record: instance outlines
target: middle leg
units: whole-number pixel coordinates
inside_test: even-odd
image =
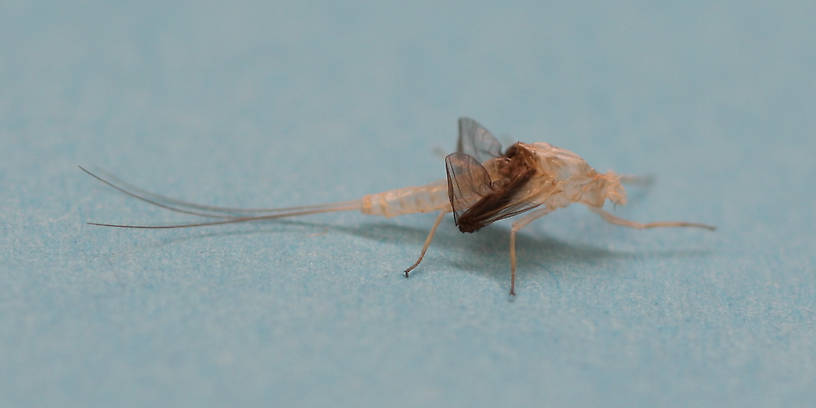
[[[517,263],[515,243],[516,239],[516,233],[521,229],[533,221],[546,215],[554,210],[546,207],[533,211],[512,224],[510,239],[510,251],[511,273],[511,282],[510,295],[515,296],[515,289],[516,271]]]

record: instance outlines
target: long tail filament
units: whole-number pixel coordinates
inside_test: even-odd
[[[204,205],[176,199],[141,189],[108,174],[103,177],[79,166],[82,171],[99,181],[122,193],[150,204],[170,211],[207,218],[219,218],[219,221],[168,225],[137,225],[88,222],[91,225],[120,228],[149,229],[169,229],[199,227],[220,225],[258,221],[323,213],[360,210],[362,205],[359,200],[304,206],[280,208],[255,208],[249,209]]]

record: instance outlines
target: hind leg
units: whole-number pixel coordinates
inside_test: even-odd
[[[409,272],[416,268],[421,262],[425,254],[431,243],[436,231],[442,220],[447,211],[441,211],[437,217],[425,241],[419,257],[416,262],[404,271],[404,275],[407,279],[409,276]]]

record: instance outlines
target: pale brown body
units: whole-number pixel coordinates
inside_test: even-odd
[[[537,171],[524,187],[523,195],[526,200],[553,210],[568,206],[573,203],[581,203],[591,207],[602,207],[606,198],[617,204],[626,204],[626,194],[621,183],[620,177],[613,173],[600,174],[574,153],[545,143],[516,143],[518,147],[529,151],[536,159]],[[452,212],[446,180],[440,180],[423,186],[407,187],[364,196],[361,200],[361,210],[364,214],[391,217],[409,214],[442,211]],[[500,178],[494,162],[501,159],[496,158],[484,163],[485,167],[494,179]]]
[[[695,227],[715,229],[707,225],[683,222],[664,222],[641,224],[619,218],[601,209],[607,199],[615,204],[622,205],[626,203],[626,194],[622,184],[622,178],[614,173],[599,173],[575,153],[543,142],[535,143],[518,143],[514,146],[528,152],[533,158],[534,174],[516,194],[518,199],[530,204],[531,209],[512,224],[510,239],[511,281],[511,294],[515,293],[515,273],[516,267],[515,236],[518,231],[533,221],[561,208],[577,203],[583,204],[613,224],[639,229],[661,227]],[[408,187],[363,197],[361,211],[366,214],[390,217],[413,213],[440,212],[427,238],[419,259],[405,271],[405,275],[418,266],[431,242],[437,228],[446,213],[453,211],[446,182],[442,180],[424,186]],[[493,158],[483,164],[492,179],[501,178],[497,163],[502,158]]]
[[[453,212],[456,224],[462,232],[474,232],[488,224],[504,218],[519,217],[512,225],[510,235],[511,295],[515,295],[516,256],[515,245],[516,233],[531,222],[551,212],[575,203],[582,203],[609,222],[618,225],[639,229],[662,227],[693,227],[714,230],[713,226],[684,222],[657,222],[642,224],[619,218],[601,209],[606,200],[623,205],[627,197],[621,181],[633,181],[635,178],[621,177],[611,172],[599,173],[573,152],[544,143],[516,143],[503,153],[499,144],[488,131],[472,119],[460,118],[459,123],[459,140],[456,152],[446,158],[447,179],[420,186],[403,188],[364,196],[360,200],[311,206],[271,209],[241,209],[202,205],[178,200],[141,190],[120,181],[117,185],[80,167],[85,172],[123,193],[169,210],[223,220],[192,224],[147,226],[90,223],[96,225],[113,227],[158,229],[196,227],[262,220],[329,212],[358,210],[365,214],[389,217],[418,213],[439,212],[426,239],[419,257],[416,262],[404,271],[405,276],[420,264],[445,214]]]

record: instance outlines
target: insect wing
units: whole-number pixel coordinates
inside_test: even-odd
[[[490,175],[485,168],[473,157],[463,153],[450,154],[446,159],[449,198],[452,206],[457,227],[463,232],[474,232],[491,223],[523,213],[539,206],[542,203],[534,198],[539,193],[531,188],[529,184],[536,170],[525,156],[530,154],[520,151],[509,157],[508,172],[503,179],[491,180]]]
[[[487,170],[473,157],[465,153],[457,152],[449,155],[445,158],[448,186],[448,194],[454,213],[454,217],[458,225],[458,219],[465,211],[484,197],[492,193],[491,180]]]
[[[458,123],[459,131],[459,138],[457,144],[457,152],[466,154],[471,156],[481,163],[492,158],[500,156],[502,147],[500,142],[486,129],[476,121],[470,118],[463,117],[459,119]]]

